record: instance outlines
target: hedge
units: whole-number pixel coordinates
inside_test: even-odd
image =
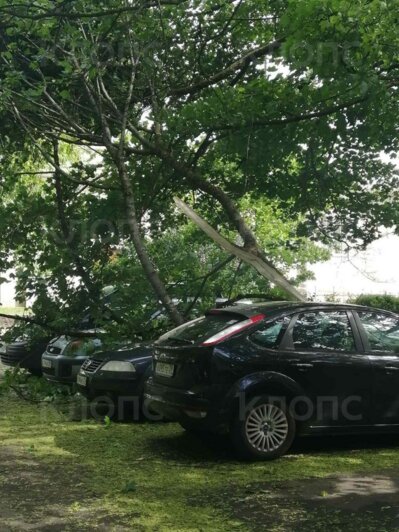
[[[391,295],[385,294],[379,295],[367,294],[363,294],[365,295],[360,295],[354,298],[349,301],[350,303],[355,304],[369,306],[390,311],[394,312],[399,314],[399,297]]]

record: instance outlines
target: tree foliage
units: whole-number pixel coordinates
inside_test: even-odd
[[[364,294],[352,299],[351,302],[355,304],[374,307],[375,308],[382,309],[393,312],[399,314],[399,298],[388,294]]]
[[[182,222],[171,201],[176,194],[193,203],[209,221],[225,232],[237,231],[245,247],[255,254],[265,254],[268,259],[287,256],[290,249],[277,234],[280,246],[264,240],[252,218],[245,217],[246,198],[250,198],[258,218],[265,198],[267,207],[274,204],[298,224],[297,236],[342,240],[349,246],[363,246],[379,236],[381,226],[398,226],[398,175],[392,163],[398,148],[396,118],[398,110],[398,40],[395,1],[388,7],[384,1],[311,0],[167,1],[156,2],[111,0],[106,3],[87,0],[12,4],[4,0],[0,2],[1,23],[0,70],[2,164],[3,170],[2,187],[18,187],[16,165],[45,162],[52,175],[40,182],[49,201],[48,226],[60,225],[66,262],[57,253],[31,249],[29,267],[55,271],[59,279],[63,264],[73,265],[73,273],[79,275],[92,300],[96,289],[93,264],[106,268],[110,253],[104,237],[68,241],[67,234],[73,220],[123,219],[122,230],[108,230],[115,244],[131,241],[145,278],[176,324],[182,319],[169,286],[168,275],[151,241]],[[98,155],[94,163],[83,159],[71,164],[59,152],[65,145],[85,147]],[[39,233],[44,219],[35,215],[30,231]],[[43,257],[58,264],[39,264]],[[6,222],[2,222],[5,234],[11,234]],[[66,266],[64,282],[72,277]],[[1,258],[9,259],[3,248]]]

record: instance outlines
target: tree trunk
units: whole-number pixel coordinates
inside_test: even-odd
[[[246,250],[260,256],[262,253],[258,244],[256,237],[246,223],[234,202],[224,190],[203,178],[199,173],[190,167],[178,161],[169,153],[165,150],[161,149],[157,149],[158,156],[170,163],[172,167],[196,189],[200,190],[213,197],[220,203],[227,215],[231,223],[243,239],[245,251]]]
[[[203,179],[198,178],[195,174],[190,178],[192,183],[196,185],[196,187],[216,199],[224,209],[230,221],[238,232],[243,240],[244,244],[244,249],[255,254],[259,254],[260,252],[256,237],[246,223],[234,202],[221,188]]]
[[[155,293],[164,306],[173,321],[177,325],[181,325],[185,321],[174,304],[168,293],[159,273],[155,268],[143,244],[140,232],[140,227],[137,218],[133,191],[131,183],[124,164],[121,164],[119,168],[119,175],[125,202],[128,224],[132,240],[137,254],[145,274]]]

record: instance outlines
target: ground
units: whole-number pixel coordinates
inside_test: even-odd
[[[48,404],[34,405],[7,394],[0,397],[0,528],[2,532],[31,530],[52,531],[114,530],[191,531],[269,530],[274,531],[390,531],[399,530],[399,436],[361,438],[314,438],[297,442],[289,455],[271,463],[243,463],[236,460],[226,440],[218,437],[202,440],[188,434],[174,423],[122,423],[96,422],[90,419],[76,420],[76,408],[72,416],[67,408],[60,409]]]
[[[0,330],[4,328],[8,328],[12,326],[14,321],[16,321],[9,318],[0,317]],[[10,309],[4,309],[4,308],[0,306],[0,313],[5,313],[11,315],[11,313],[7,311]],[[12,314],[15,315],[15,314],[16,313]]]

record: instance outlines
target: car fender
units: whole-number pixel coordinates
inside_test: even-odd
[[[238,405],[241,397],[247,398],[252,395],[258,393],[265,394],[269,393],[274,394],[279,393],[293,397],[308,397],[308,395],[300,385],[293,379],[281,373],[272,371],[263,371],[250,374],[238,380],[229,391],[226,397],[225,406],[226,410],[231,410]]]

